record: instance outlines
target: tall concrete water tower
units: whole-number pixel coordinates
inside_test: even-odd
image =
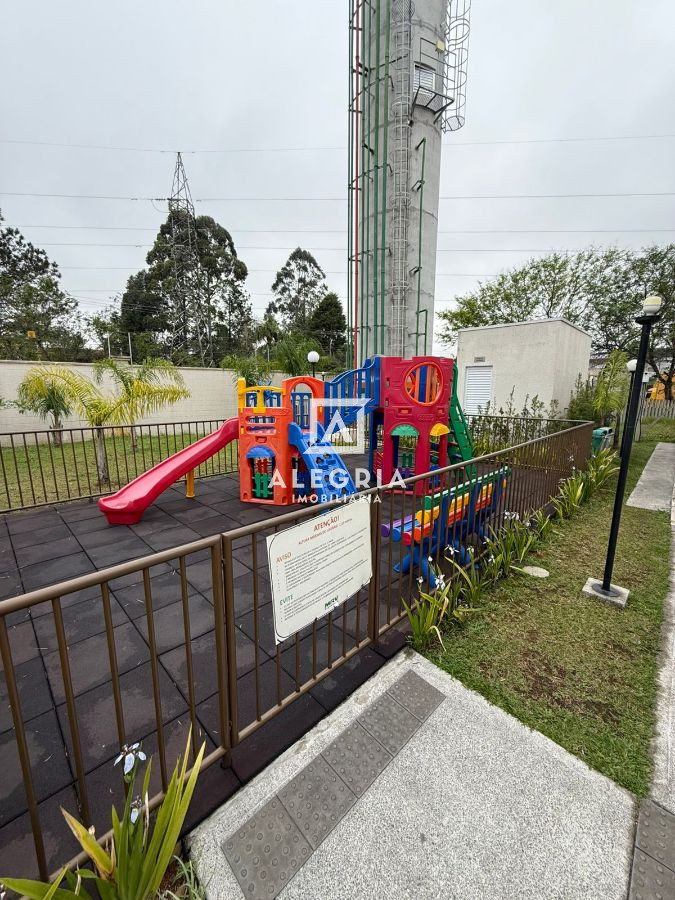
[[[464,123],[470,0],[350,0],[350,68],[348,262],[348,323],[352,340],[352,354],[355,365],[372,354],[407,356],[431,353],[432,342],[442,133],[459,129]]]

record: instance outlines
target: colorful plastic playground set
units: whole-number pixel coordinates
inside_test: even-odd
[[[280,506],[311,502],[321,503],[357,494],[357,488],[348,469],[330,438],[360,421],[367,423],[371,483],[385,484],[431,473],[431,478],[417,480],[408,490],[424,497],[420,512],[383,526],[383,534],[410,547],[400,567],[405,574],[414,565],[425,576],[429,575],[427,557],[449,544],[465,562],[470,536],[484,537],[486,517],[495,510],[508,474],[505,469],[479,474],[473,462],[464,467],[464,481],[442,491],[434,470],[474,459],[474,447],[457,394],[455,360],[424,355],[410,359],[377,356],[366,360],[362,366],[325,381],[307,375],[285,379],[281,387],[247,386],[242,378],[238,383],[238,416],[225,421],[219,429],[156,465],[111,496],[99,499],[99,506],[110,524],[136,524],[145,510],[163,491],[185,476],[188,496],[194,496],[194,469],[238,439],[240,501]]]

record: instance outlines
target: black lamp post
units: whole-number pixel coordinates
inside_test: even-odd
[[[632,394],[633,386],[635,378],[635,373],[637,365],[637,359],[631,359],[626,364],[626,368],[630,375],[628,398],[624,419],[624,426],[621,438],[621,447],[619,452],[621,457],[623,453],[623,449],[626,437],[627,413],[628,408]]]
[[[606,561],[602,583],[593,583],[593,592],[609,600],[621,597],[621,592],[612,586],[611,581],[628,470],[642,387],[642,380],[645,367],[651,329],[654,323],[660,318],[661,298],[655,294],[645,298],[641,315],[634,320],[641,326],[641,337],[635,369],[633,375],[621,451],[619,473],[609,537]]]

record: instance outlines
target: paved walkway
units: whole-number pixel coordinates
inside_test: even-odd
[[[675,443],[658,443],[655,448],[636,485],[627,502],[628,506],[654,510],[670,511],[671,507],[675,477]]]
[[[532,731],[419,656],[408,651],[392,660],[344,703],[190,835],[191,853],[209,898],[271,897],[296,898],[489,898],[625,898],[629,883],[636,815],[634,797],[537,732]]]

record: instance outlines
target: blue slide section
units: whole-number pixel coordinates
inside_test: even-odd
[[[289,427],[289,443],[298,450],[312,479],[310,493],[316,494],[318,502],[325,502],[356,493],[354,482],[340,455],[336,453],[329,441],[325,440],[322,429],[318,426],[318,440],[310,445],[308,441],[309,435],[293,422]]]
[[[345,426],[351,426],[360,414],[368,414],[378,407],[380,402],[380,357],[374,357],[366,360],[361,368],[348,371],[337,376],[330,381],[326,381],[324,387],[326,398],[339,404],[337,409]],[[336,408],[332,406],[327,406],[325,412],[325,427],[329,425]]]

